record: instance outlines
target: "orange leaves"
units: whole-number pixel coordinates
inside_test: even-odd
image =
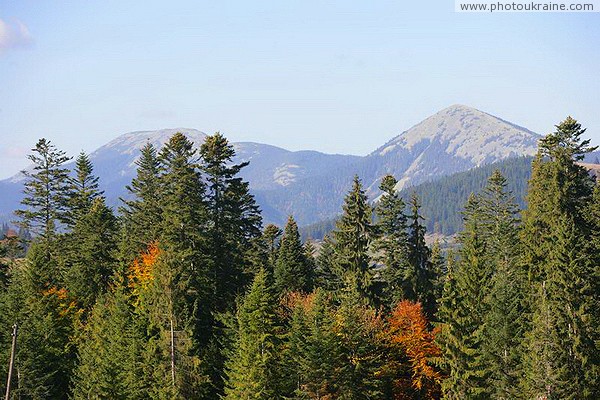
[[[59,315],[62,317],[68,314],[76,309],[76,301],[69,301],[69,296],[68,291],[64,288],[57,288],[56,286],[52,286],[47,289],[42,291],[41,293],[43,297],[49,300],[53,300],[55,302]]]
[[[441,379],[440,373],[430,363],[432,358],[439,357],[441,353],[434,341],[436,331],[428,331],[427,320],[423,314],[421,304],[408,301],[402,301],[396,306],[388,320],[388,339],[393,347],[403,353],[409,363],[411,375],[409,380],[399,377],[396,387],[399,392],[397,398],[404,398],[403,392],[410,390],[415,390],[424,394],[426,398],[437,398]],[[411,388],[402,387],[410,382]]]
[[[148,245],[147,250],[134,260],[128,271],[128,286],[131,288],[134,295],[139,294],[139,291],[147,288],[153,279],[153,274],[154,266],[160,254],[160,250],[157,242],[153,242]]]

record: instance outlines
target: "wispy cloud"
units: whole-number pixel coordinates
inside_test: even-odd
[[[9,50],[23,48],[27,47],[33,43],[33,38],[28,28],[24,23],[17,19],[10,21],[0,19],[0,54]]]

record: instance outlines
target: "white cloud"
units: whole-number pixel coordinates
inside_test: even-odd
[[[23,48],[28,46],[33,43],[33,38],[26,25],[17,19],[10,22],[0,19],[0,53],[12,49]]]

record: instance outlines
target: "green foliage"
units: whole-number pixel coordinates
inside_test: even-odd
[[[147,387],[148,383],[145,379],[142,354],[146,344],[142,333],[136,324],[135,315],[129,299],[122,287],[117,286],[114,291],[101,296],[93,311],[92,316],[83,333],[79,348],[78,365],[74,373],[73,384],[73,399],[102,398],[109,399],[144,399],[148,397]]]
[[[162,219],[162,206],[161,201],[162,195],[160,177],[159,179],[160,167],[156,149],[149,143],[141,149],[140,158],[136,161],[137,169],[136,177],[132,180],[131,185],[126,187],[131,199],[122,199],[124,206],[120,208],[123,230],[120,245],[122,256],[127,264],[147,248],[150,243],[159,239]]]
[[[67,216],[70,224],[72,225],[76,224],[78,220],[82,218],[92,206],[93,201],[104,194],[99,189],[99,178],[93,175],[93,166],[87,155],[84,152],[80,153],[75,162],[75,167],[74,176],[69,179],[70,183],[70,192],[68,200],[69,204]]]
[[[372,222],[372,210],[359,178],[355,176],[352,189],[346,196],[343,208],[344,212],[336,224],[336,229],[333,233],[335,262],[342,279],[346,280],[350,274],[360,293],[367,298],[374,298],[371,291],[372,279],[372,274],[370,262],[369,247],[374,237],[374,228]]]
[[[62,166],[70,159],[64,152],[57,149],[51,142],[41,138],[32,150],[33,154],[28,155],[29,160],[34,164],[33,171],[26,170],[22,172],[27,178],[24,191],[25,196],[21,202],[25,208],[14,212],[20,219],[20,223],[23,228],[30,230],[48,240],[54,235],[57,223],[67,221],[67,208],[69,188],[68,181],[68,170]]]
[[[393,176],[387,175],[382,180],[380,188],[384,192],[375,208],[377,219],[376,227],[378,236],[372,245],[378,261],[383,264],[385,268],[382,272],[384,304],[390,309],[401,299],[409,298],[415,292],[411,290],[409,282],[411,269],[409,262],[409,247],[407,227],[407,218],[405,214],[406,205],[395,189],[397,182]]]
[[[274,306],[275,300],[269,289],[268,277],[263,268],[255,277],[251,287],[240,305],[237,315],[237,325],[233,348],[225,366],[226,377],[225,399],[263,399],[268,400],[278,398],[274,378],[277,373],[277,365],[275,361],[277,359],[278,343],[276,335],[276,318]]]
[[[278,255],[274,271],[274,286],[277,293],[282,294],[293,291],[308,292],[312,291],[313,279],[313,271],[311,267],[310,260],[307,256],[305,249],[300,239],[297,224],[291,215],[286,225],[285,230],[280,243]]]
[[[105,204],[103,197],[98,197],[93,200],[86,212],[78,217],[72,232],[68,237],[69,245],[64,257],[66,265],[61,268],[65,270],[64,283],[72,299],[82,308],[89,311],[95,303],[97,297],[106,290],[116,266],[115,254],[117,247],[117,221],[112,212]]]

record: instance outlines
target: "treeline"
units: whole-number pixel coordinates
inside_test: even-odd
[[[23,209],[18,212],[23,226],[36,233],[25,260],[9,262],[0,297],[2,361],[9,360],[10,325],[16,321],[20,326],[11,398],[224,399],[488,399],[594,399],[600,396],[599,260],[600,254],[600,188],[576,162],[591,149],[578,122],[569,117],[540,142],[539,153],[533,161],[527,208],[522,214],[500,170],[492,173],[485,188],[469,197],[465,209],[459,249],[444,254],[437,245],[427,247],[420,198],[413,194],[407,204],[394,187],[397,181],[390,175],[381,180],[382,198],[371,206],[357,176],[344,200],[343,211],[332,233],[320,244],[302,242],[296,222],[291,216],[283,230],[271,224],[261,230],[260,213],[245,183],[237,176],[245,164],[232,165],[233,147],[219,134],[211,135],[198,150],[181,134],[174,135],[159,153],[150,144],[142,150],[137,175],[128,188],[131,195],[116,216],[105,204],[88,157],[80,155],[72,176],[62,166],[68,158],[42,138],[30,156],[36,167],[29,175]]]
[[[445,235],[454,235],[463,229],[463,221],[462,212],[470,194],[479,192],[485,187],[488,178],[495,170],[499,170],[506,179],[507,183],[507,188],[514,196],[516,202],[521,208],[525,208],[525,199],[527,192],[527,183],[531,176],[531,164],[534,157],[516,157],[510,159],[479,167],[469,170],[406,188],[401,191],[401,197],[409,198],[414,192],[422,201],[422,212],[428,232]],[[304,239],[310,238],[320,240],[334,230],[337,216],[299,228]]]

